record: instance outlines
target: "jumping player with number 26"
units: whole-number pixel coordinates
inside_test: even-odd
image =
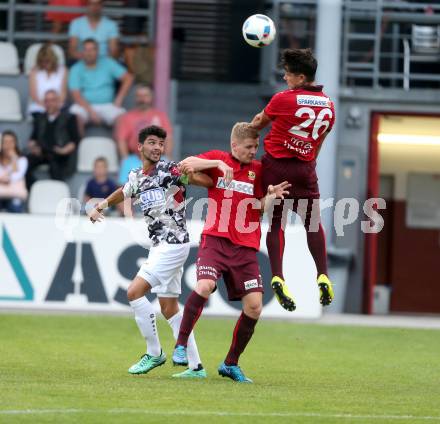
[[[301,216],[306,230],[308,246],[317,267],[317,283],[319,287],[321,304],[326,305],[330,304],[334,297],[332,285],[328,278],[325,234],[320,220],[318,179],[316,173],[316,160],[324,140],[332,128],[335,121],[334,104],[323,91],[323,85],[315,85],[315,75],[317,68],[317,62],[310,49],[288,49],[282,53],[282,63],[284,70],[284,77],[289,89],[275,94],[263,111],[254,117],[252,124],[258,131],[272,123],[271,128],[264,141],[265,154],[262,159],[262,174],[263,192],[270,185],[275,185],[286,180],[291,184],[290,192],[286,199],[290,200],[289,205]],[[270,259],[273,277],[271,285],[280,304],[286,309],[292,311],[297,307],[285,283],[283,274],[284,234],[284,226],[282,222],[284,203],[274,206],[271,229],[267,234],[266,241]]]

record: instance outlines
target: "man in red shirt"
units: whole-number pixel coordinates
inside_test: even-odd
[[[164,155],[170,160],[173,155],[173,150],[172,127],[168,115],[164,112],[152,107],[153,101],[153,91],[146,85],[141,84],[136,87],[135,94],[135,99],[136,107],[125,113],[119,117],[116,124],[114,137],[117,140],[118,150],[122,161],[130,154],[134,154],[138,155],[138,134],[142,129],[151,125],[155,125],[164,128],[168,135],[166,141]]]
[[[265,154],[262,159],[262,172],[263,190],[269,186],[285,180],[292,184],[287,197],[290,201],[290,207],[301,216],[306,230],[308,246],[316,265],[321,304],[329,305],[334,297],[332,285],[328,277],[325,235],[320,220],[318,179],[316,173],[316,160],[325,137],[333,127],[335,120],[334,103],[323,93],[323,87],[314,83],[317,63],[310,49],[288,49],[283,52],[282,63],[285,73],[284,77],[289,89],[275,94],[263,111],[254,117],[252,124],[258,131],[272,123],[270,131],[264,140]],[[266,240],[273,276],[272,287],[280,304],[287,310],[294,310],[296,306],[284,282],[282,265],[284,250],[284,225],[282,225],[283,203],[274,207],[271,227]]]
[[[263,285],[256,256],[261,236],[260,221],[261,213],[266,203],[283,197],[290,185],[286,182],[268,188],[268,195],[264,197],[261,187],[261,162],[254,160],[259,142],[259,133],[248,123],[236,123],[232,130],[231,137],[231,152],[212,151],[186,159],[179,164],[183,173],[201,170],[212,178],[214,185],[208,189],[208,213],[202,235],[197,262],[197,287],[187,299],[173,358],[174,363],[186,362],[186,347],[188,338],[200,315],[207,300],[216,287],[217,280],[223,275],[227,290],[229,300],[242,300],[243,310],[236,324],[230,349],[225,360],[218,369],[219,374],[239,382],[253,382],[243,374],[238,364],[239,358],[251,338],[262,309],[262,301]]]

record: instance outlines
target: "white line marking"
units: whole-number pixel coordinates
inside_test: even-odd
[[[79,414],[83,413],[100,414],[136,414],[166,416],[177,416],[181,415],[190,416],[207,416],[248,417],[301,417],[305,418],[309,417],[322,418],[359,419],[384,420],[413,420],[440,421],[440,416],[426,416],[404,415],[363,415],[338,413],[334,414],[327,414],[308,412],[287,412],[283,413],[271,412],[264,413],[240,412],[204,411],[168,411],[125,409],[25,409],[23,410],[0,410],[0,415],[22,415],[45,414]]]

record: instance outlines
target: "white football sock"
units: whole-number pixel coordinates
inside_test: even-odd
[[[196,343],[194,335],[192,331],[188,339],[187,346],[188,365],[190,369],[197,369],[198,365],[201,364],[201,361]],[[175,340],[177,340],[179,334],[180,326],[182,319],[183,314],[180,310],[179,312],[169,319],[167,320],[172,329]]]
[[[131,307],[133,308],[135,320],[142,335],[145,338],[147,347],[147,354],[154,356],[159,356],[161,353],[161,347],[158,335],[158,331],[156,323],[156,315],[152,305],[145,296],[129,302]]]

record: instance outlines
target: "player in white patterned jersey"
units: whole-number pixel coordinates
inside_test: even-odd
[[[189,183],[209,187],[213,185],[212,179],[203,173],[181,174],[175,162],[166,162],[159,159],[163,153],[166,136],[166,131],[162,128],[154,125],[139,131],[138,147],[143,166],[130,172],[128,182],[96,206],[90,213],[91,222],[101,221],[104,217],[102,213],[105,208],[113,206],[129,198],[135,198],[143,211],[152,244],[147,261],[142,265],[138,273],[128,288],[127,295],[130,305],[133,309],[136,322],[142,335],[146,339],[147,350],[138,362],[128,369],[130,374],[144,374],[165,363],[166,357],[162,350],[158,335],[154,308],[144,295],[150,291],[157,294],[162,313],[172,328],[174,337],[177,338],[182,317],[177,300],[181,292],[181,279],[183,272],[183,266],[188,256],[190,247],[185,215],[185,184]],[[188,360],[174,364],[188,366],[188,370],[178,375],[181,377],[196,378],[206,377],[206,372],[201,363],[193,333],[188,346]]]
[[[148,226],[149,236],[154,246],[156,246],[161,242],[165,241],[170,244],[179,244],[189,242],[189,237],[186,226],[184,196],[185,198],[185,187],[181,180],[182,176],[175,162],[167,162],[161,159],[150,172],[145,173],[144,169],[140,168],[132,170],[129,175],[128,181],[123,188],[123,193],[126,198],[136,198],[135,204],[139,204],[141,208]]]

